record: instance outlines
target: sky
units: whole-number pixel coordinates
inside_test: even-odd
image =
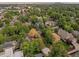
[[[0,2],[79,2],[79,0],[0,0]]]

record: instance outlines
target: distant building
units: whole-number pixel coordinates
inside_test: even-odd
[[[1,8],[0,13],[2,13],[6,10],[4,9],[2,9]]]
[[[3,15],[3,11],[5,10],[0,10],[0,18],[1,20],[4,16]]]
[[[26,9],[21,9],[21,13],[24,17],[25,15],[25,13]]]
[[[45,24],[45,26],[55,26],[57,24],[53,21],[46,21]]]
[[[20,10],[20,7],[13,7],[16,9]]]
[[[13,7],[11,6],[8,6],[4,8],[8,9],[11,9]]]

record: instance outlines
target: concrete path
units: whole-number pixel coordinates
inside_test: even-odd
[[[71,54],[75,52],[79,51],[79,44],[76,42],[72,42],[73,45],[75,49],[71,51],[68,52],[68,54]]]

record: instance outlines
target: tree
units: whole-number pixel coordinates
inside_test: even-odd
[[[4,21],[3,22],[7,25],[9,25],[11,21],[11,19],[4,18]]]
[[[20,32],[28,33],[30,29],[29,26],[26,25],[24,24],[24,25],[21,22],[17,22],[14,25],[16,27],[16,33],[18,33],[19,34]],[[18,33],[19,32],[19,33]]]
[[[44,42],[42,38],[39,38],[39,42],[40,46],[39,45],[40,49],[42,49],[46,47]]]
[[[32,23],[33,24],[37,22],[37,16],[36,15],[32,15],[31,14],[30,19]]]
[[[67,19],[66,21],[66,17],[63,17],[59,19],[58,22],[59,26],[65,30],[71,32],[73,29],[72,25],[71,27],[71,22]]]
[[[0,27],[4,26],[3,25],[3,23],[0,19]]]
[[[28,16],[24,16],[20,15],[18,18],[18,20],[19,20],[24,23],[25,22],[29,21],[28,20]]]
[[[70,32],[74,29],[72,28],[70,23],[66,23],[64,26],[64,29],[69,32]]]
[[[13,16],[9,13],[8,12],[4,14],[4,18],[11,19],[13,19]]]
[[[41,15],[40,12],[41,14],[41,9],[38,7],[31,7],[28,11],[27,13],[30,15],[35,15],[40,16]]]
[[[16,27],[14,26],[6,26],[2,31],[2,33],[7,35],[8,36],[14,35],[15,33],[15,31]]]
[[[14,16],[19,15],[19,13],[20,12],[16,11],[10,10],[12,11],[6,11],[5,15],[4,13],[4,18],[11,19],[13,19]]]
[[[48,14],[51,18],[55,19],[59,19],[61,17],[61,13],[60,15],[57,11],[56,13],[56,9],[53,13],[52,10],[54,9],[50,8],[52,9],[48,9]]]
[[[79,26],[78,23],[74,22],[72,23],[71,24],[72,28],[75,30],[79,30]]]
[[[45,15],[47,16],[42,16],[43,20],[44,23],[49,20],[49,16]]]
[[[40,52],[39,43],[40,42],[36,39],[30,42],[28,41],[23,42],[21,49],[22,49],[25,56],[32,56],[32,57],[36,54]]]
[[[51,51],[50,56],[57,57],[63,57],[67,56],[67,51],[65,46],[61,40],[60,42],[54,43],[53,44],[52,53]]]
[[[42,31],[43,34],[42,34],[44,38],[44,40],[46,44],[47,45],[51,45],[52,43],[52,32],[50,28],[44,28]]]
[[[5,36],[2,34],[0,34],[0,44],[4,43],[5,41]]]

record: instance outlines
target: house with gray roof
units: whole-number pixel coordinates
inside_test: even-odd
[[[36,53],[35,57],[41,57],[45,56],[41,53],[37,54]]]
[[[3,45],[3,49],[4,51],[0,53],[0,57],[22,57],[23,56],[23,52],[21,51],[15,51],[15,46],[16,48],[17,42],[15,41],[11,41],[9,42],[5,42]]]
[[[56,22],[52,21],[46,21],[45,24],[45,26],[55,26],[56,24]]]
[[[70,33],[69,33],[66,31],[62,29],[60,29],[59,28],[58,33],[63,41],[68,42],[70,42],[74,48],[74,49],[68,52],[68,54],[72,54],[73,53],[79,51],[79,44],[77,43],[77,39]]]
[[[58,31],[58,35],[60,35],[61,39],[66,42],[70,42],[71,43],[73,41],[77,41],[77,39],[70,33],[69,33],[66,31],[62,29],[59,29]]]
[[[73,31],[72,30],[72,34],[76,37],[79,37],[79,31],[75,31],[77,30]]]
[[[46,47],[42,49],[42,53],[46,56],[48,56],[51,51],[49,48]]]

